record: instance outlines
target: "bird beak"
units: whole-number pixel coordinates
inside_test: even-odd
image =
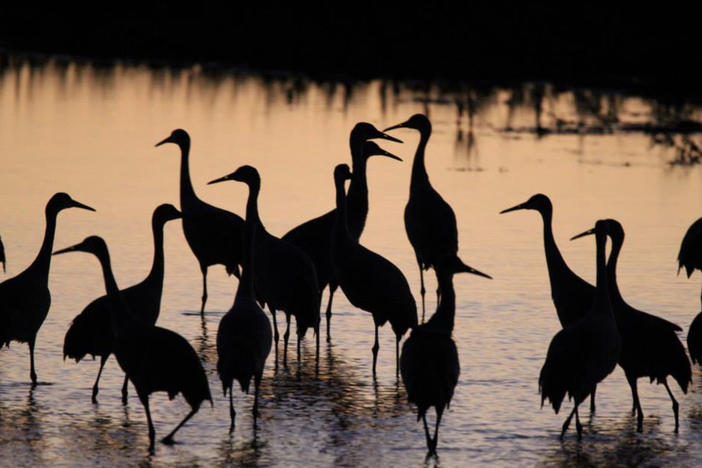
[[[400,128],[406,128],[407,126],[407,122],[403,122],[403,123],[398,124],[384,129],[383,132],[388,132],[388,131]]]
[[[210,181],[206,184],[210,185],[222,182],[229,180],[232,180],[232,174],[231,174],[224,176]]]
[[[527,209],[527,202],[520,204],[510,208],[500,211],[499,215],[500,214],[523,209]]]
[[[161,141],[156,144],[155,143],[155,147],[157,147],[163,145],[163,144],[173,142],[171,139],[171,136],[168,137]]]
[[[381,148],[380,151],[372,155],[379,155],[383,156],[402,162],[403,160],[399,157],[391,153],[386,151]]]
[[[95,209],[91,207],[81,203],[74,200],[72,200],[72,207],[84,209],[86,210],[95,212],[96,211]]]
[[[376,135],[370,137],[369,139],[383,139],[394,142],[399,143],[403,143],[403,141],[394,137],[391,136],[383,132],[378,131]]]
[[[77,244],[60,250],[58,250],[52,253],[52,255],[57,255],[69,252],[76,251],[77,251],[80,244]]]
[[[591,229],[586,231],[575,236],[574,236],[570,239],[571,241],[585,236],[595,234],[596,229],[594,228]]]
[[[489,279],[493,279],[491,276],[486,274],[467,265],[463,264],[463,268],[462,271],[468,273],[469,273]]]

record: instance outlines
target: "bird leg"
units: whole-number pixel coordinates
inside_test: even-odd
[[[32,383],[33,387],[37,385],[37,375],[35,371],[34,352],[34,347],[35,343],[34,340],[32,340],[28,342],[28,343],[30,354],[30,376]]]
[[[631,388],[633,401],[633,407],[632,414],[638,412],[637,419],[637,432],[642,432],[643,419],[643,415],[638,394],[637,385],[637,381],[636,377],[631,376],[627,375],[627,379],[629,384]]]
[[[373,364],[372,371],[374,378],[376,375],[376,369],[377,355],[379,348],[378,330],[378,326],[376,324],[375,327],[375,342],[373,348],[372,346],[373,360]]]
[[[574,413],[575,411],[576,423],[576,428],[578,436],[578,440],[582,440],[582,431],[583,429],[579,419],[578,409],[578,405],[576,402]]]
[[[590,396],[590,412],[593,413],[594,413],[596,409],[595,402],[596,386],[595,386]]]
[[[125,373],[125,376],[122,388],[122,404],[127,406],[128,402],[128,377]]]
[[[422,418],[424,427],[427,446],[427,447],[429,451],[428,455],[431,455],[432,451],[431,449],[432,445],[432,439],[431,439],[426,419],[426,415],[423,415]]]
[[[678,434],[679,426],[679,413],[678,415],[679,407],[678,402],[677,402],[668,385],[667,380],[668,379],[664,379],[663,382],[666,389],[672,401],[672,405],[674,413],[675,419],[675,428],[674,432]]]
[[[437,408],[436,413],[437,418],[436,419],[434,437],[432,441],[432,446],[430,450],[435,456],[436,454],[436,450],[438,443],[438,435],[439,427],[443,412],[443,409],[439,410]]]
[[[202,274],[203,278],[203,291],[202,295],[201,312],[200,310],[201,316],[204,316],[204,311],[206,302],[208,297],[207,288],[207,267],[201,267]]]
[[[401,338],[398,334],[396,337],[396,378],[400,377],[399,376],[399,343]]]
[[[332,304],[333,296],[337,287],[337,285],[330,282],[329,287],[329,297],[326,312],[326,320],[327,342],[331,342],[330,327],[330,322],[332,314]]]
[[[575,413],[575,408],[574,408],[564,422],[562,426],[562,431],[560,436],[560,440],[562,441],[564,437],[564,436],[568,429],[572,418]]]
[[[235,426],[235,420],[236,414],[235,409],[233,403],[233,384],[231,385],[229,389],[229,396],[230,418],[230,427],[229,431],[230,435],[234,430]]]
[[[286,330],[284,334],[284,351],[283,364],[286,368],[287,366],[287,354],[288,344],[290,333],[290,327],[291,315],[286,313]]]
[[[154,448],[155,431],[152,420],[150,412],[149,402],[148,395],[139,394],[139,397],[144,407],[147,418],[149,437],[150,444],[149,445],[149,449],[152,453]]]
[[[169,445],[171,445],[174,443],[173,438],[174,434],[197,412],[199,408],[193,408],[185,417],[176,427],[172,432],[162,439],[162,443]]]
[[[423,271],[422,266],[422,262],[417,257],[418,267],[419,265],[420,281],[421,287],[420,291],[422,302],[422,318],[421,323],[424,323],[425,319],[425,292],[426,292],[424,284]]]
[[[97,397],[99,390],[98,386],[102,371],[107,360],[109,356],[101,356],[100,365],[98,373],[94,384],[92,390],[92,403],[97,404]]]
[[[258,407],[258,401],[260,390],[261,375],[260,373],[256,375],[255,374],[254,379],[255,388],[254,397],[253,414],[254,426],[256,426],[256,421],[259,414]]]
[[[274,339],[276,346],[276,355],[277,353],[277,347],[279,340],[279,336],[276,317],[276,312],[274,308],[269,304],[269,309],[272,316],[274,332]]]

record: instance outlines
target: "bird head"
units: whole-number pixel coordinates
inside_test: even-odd
[[[624,238],[625,234],[622,226],[617,220],[613,219],[605,219],[604,222],[606,226],[607,233],[612,240],[613,244],[623,243]]]
[[[385,132],[395,129],[402,128],[407,128],[416,130],[423,134],[430,132],[432,127],[430,121],[426,115],[422,114],[415,114],[406,121],[402,123],[384,129]]]
[[[525,210],[527,209],[539,211],[541,213],[546,213],[552,211],[552,205],[550,199],[545,195],[539,193],[534,195],[525,202],[507,209],[501,211],[500,214],[518,210]]]
[[[243,165],[233,172],[227,175],[211,181],[207,184],[213,184],[231,180],[243,182],[250,186],[256,185],[260,185],[260,175],[255,167],[248,165]]]
[[[74,200],[66,193],[62,192],[58,192],[52,196],[47,204],[46,209],[47,212],[57,213],[64,209],[73,208],[79,208],[91,211],[96,211],[91,207]]]
[[[467,265],[456,255],[452,255],[448,256],[445,256],[440,259],[435,266],[438,271],[450,274],[463,273],[469,273],[489,279],[492,279],[492,277],[473,268]]]
[[[74,252],[78,251],[82,252],[91,253],[99,257],[107,253],[107,247],[105,242],[100,236],[89,236],[79,243],[75,245],[53,252],[53,255],[57,255],[69,252]]]
[[[155,209],[153,213],[152,220],[155,223],[165,224],[167,222],[176,219],[182,218],[182,213],[171,204],[161,204]]]
[[[373,141],[365,141],[363,148],[363,154],[367,160],[368,159],[373,156],[385,156],[395,160],[402,161],[402,159],[397,156],[386,151],[380,147]]]
[[[402,141],[389,135],[379,130],[371,124],[366,122],[358,122],[351,131],[350,139],[352,146],[360,142],[364,142],[370,139],[383,139],[399,143],[402,143]]]
[[[175,143],[180,147],[189,146],[190,142],[190,138],[188,134],[185,130],[180,129],[176,129],[172,131],[170,136],[159,142],[155,146],[157,147],[166,143]]]
[[[607,220],[601,219],[596,222],[594,227],[588,230],[574,236],[570,239],[571,241],[588,235],[594,235],[598,236],[607,235],[608,231],[608,224]]]
[[[352,174],[348,165],[346,164],[340,164],[335,167],[334,172],[334,178],[336,183],[340,183],[343,184],[347,180],[351,179]]]

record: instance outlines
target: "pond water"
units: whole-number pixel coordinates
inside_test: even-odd
[[[585,435],[579,443],[571,431],[562,444],[557,437],[565,415],[541,407],[536,382],[550,339],[560,328],[551,299],[541,235],[541,220],[535,212],[497,213],[542,191],[553,199],[555,237],[570,267],[594,283],[594,240],[567,241],[602,217],[618,218],[628,233],[618,268],[621,291],[630,304],[678,323],[686,330],[699,309],[699,277],[676,276],[676,253],[686,228],[701,215],[702,183],[698,166],[672,165],[694,136],[654,135],[647,131],[670,115],[669,109],[654,100],[537,85],[508,88],[464,89],[453,95],[439,89],[374,81],[350,86],[283,78],[272,79],[229,72],[208,73],[197,67],[174,70],[122,65],[104,68],[72,62],[31,64],[15,58],[5,61],[0,74],[0,228],[8,259],[6,279],[22,271],[35,257],[44,231],[43,205],[54,192],[65,191],[98,211],[68,210],[59,216],[55,248],[71,245],[91,234],[103,235],[109,245],[118,284],[125,287],[143,279],[152,261],[150,214],[159,203],[178,203],[179,154],[176,146],[153,147],[175,128],[187,128],[192,138],[191,173],[197,194],[207,202],[243,214],[247,192],[242,184],[205,185],[242,164],[256,165],[263,177],[259,211],[268,231],[280,236],[296,225],[328,210],[333,204],[332,169],[338,162],[349,162],[348,133],[357,121],[368,121],[383,129],[421,111],[428,113],[435,128],[425,158],[432,184],[454,208],[458,220],[460,257],[495,278],[491,281],[468,275],[456,276],[457,313],[454,337],[460,355],[461,375],[451,407],[442,421],[438,463],[444,467],[471,464],[562,465],[596,464],[689,465],[702,464],[702,379],[697,368],[688,395],[671,385],[681,405],[681,428],[676,435],[670,401],[663,387],[639,381],[645,418],[643,434],[636,433],[629,389],[619,367],[598,387],[598,411],[590,417],[584,407]],[[105,290],[97,261],[85,254],[54,257],[49,278],[53,305],[37,339],[37,369],[42,385],[30,388],[27,345],[15,344],[0,351],[0,459],[7,465],[152,465],[419,466],[425,463],[424,433],[395,375],[393,336],[389,327],[382,328],[377,381],[371,375],[372,320],[370,314],[353,308],[340,293],[335,300],[331,345],[322,344],[318,374],[314,367],[314,340],[308,334],[300,363],[293,355],[288,368],[276,368],[271,354],[263,378],[259,426],[254,432],[250,415],[252,397],[235,393],[239,415],[234,435],[228,435],[229,415],[215,370],[217,322],[231,305],[237,281],[220,267],[210,269],[208,312],[203,323],[198,315],[202,277],[177,221],[165,226],[166,270],[160,324],[185,336],[203,359],[215,400],[178,432],[176,446],[159,445],[149,455],[145,415],[132,387],[128,407],[120,404],[121,371],[112,357],[103,373],[98,405],[90,404],[90,391],[99,363],[89,359],[78,364],[62,359],[63,338],[72,318]],[[361,243],[394,262],[407,277],[418,300],[419,276],[402,220],[418,133],[405,129],[395,133],[405,144],[382,143],[405,162],[376,157],[368,165],[370,211]],[[158,437],[164,435],[186,414],[186,402],[157,394],[150,399]],[[682,104],[670,111],[691,121],[697,109]],[[427,294],[428,311],[435,307],[434,294]],[[434,291],[435,279],[430,273],[427,290]]]

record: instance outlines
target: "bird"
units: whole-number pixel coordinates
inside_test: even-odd
[[[0,263],[2,263],[3,267],[3,273],[7,272],[6,271],[6,258],[5,253],[4,246],[2,242],[2,238],[0,236]]]
[[[195,192],[190,178],[189,165],[190,138],[187,132],[181,129],[175,129],[170,136],[156,144],[157,147],[166,143],[173,143],[179,146],[181,153],[180,186],[180,198],[183,230],[187,242],[198,261],[203,279],[202,301],[200,313],[203,317],[207,298],[207,271],[210,266],[220,264],[224,265],[228,274],[239,278],[239,267],[242,258],[241,247],[243,240],[243,219],[234,213],[209,205],[198,198]]]
[[[684,266],[688,279],[696,269],[702,271],[702,218],[700,218],[689,227],[682,241],[678,255],[678,274]],[[694,319],[689,328],[687,338],[687,346],[693,363],[698,363],[702,364],[702,311]]]
[[[352,305],[372,314],[375,327],[375,341],[372,348],[373,358],[372,374],[375,378],[378,348],[378,328],[389,321],[396,336],[396,374],[399,373],[399,343],[406,330],[417,327],[417,310],[415,301],[406,278],[396,266],[386,259],[359,244],[349,231],[347,219],[347,199],[344,188],[345,181],[353,177],[347,164],[340,164],[335,167],[334,176],[336,195],[336,215],[331,246],[331,256],[335,277],[344,293]]]
[[[36,336],[49,311],[51,300],[48,282],[52,250],[58,214],[64,209],[73,208],[79,208],[91,211],[96,211],[90,207],[72,199],[67,193],[59,192],[51,197],[45,208],[46,227],[43,242],[36,258],[24,271],[0,284],[0,348],[7,344],[8,348],[11,341],[16,341],[28,344],[30,355],[30,377],[33,386],[37,385],[37,376],[35,368],[34,355]]]
[[[348,192],[348,216],[349,230],[354,239],[359,240],[364,228],[368,212],[368,190],[366,174],[367,161],[371,156],[379,155],[402,161],[402,159],[384,150],[368,139],[384,139],[389,141],[402,143],[402,141],[378,130],[371,123],[361,122],[355,125],[350,134],[350,143],[353,171],[353,175]],[[332,300],[338,285],[334,278],[330,255],[331,237],[336,211],[333,209],[323,215],[308,221],[294,228],[284,235],[282,239],[295,245],[307,253],[315,265],[321,295],[322,290],[329,285],[329,296],[326,311],[326,338],[328,343],[331,339],[330,324],[332,312]]]
[[[541,194],[535,194],[525,202],[510,208],[501,211],[500,214],[506,213],[518,210],[535,210],[540,213],[543,223],[543,235],[547,266],[551,288],[551,295],[561,327],[565,328],[581,319],[588,311],[595,296],[595,287],[581,278],[570,269],[563,258],[554,239],[552,227],[553,206],[548,196]],[[596,385],[590,400],[590,411],[595,412],[595,401]]]
[[[563,424],[560,437],[563,438],[570,424],[573,414],[575,414],[578,438],[582,438],[582,426],[579,420],[578,407],[586,397],[592,393],[595,386],[614,370],[620,357],[622,342],[612,310],[605,258],[607,227],[604,220],[598,220],[593,228],[575,236],[572,239],[595,234],[597,250],[596,255],[597,271],[596,294],[588,312],[579,320],[565,327],[554,336],[549,346],[545,362],[539,376],[539,385],[542,405],[547,398],[557,415],[566,394],[574,400],[574,408]]]
[[[437,261],[435,266],[441,289],[441,301],[438,305],[436,311],[428,321],[414,329],[403,345],[400,360],[400,369],[403,382],[407,391],[408,401],[417,405],[417,421],[423,421],[427,445],[430,455],[435,454],[438,441],[438,430],[444,409],[449,407],[459,376],[460,370],[458,354],[455,342],[452,338],[455,316],[455,294],[453,286],[453,274],[464,272],[488,278],[492,277],[464,264],[457,256],[445,256]],[[426,419],[426,412],[432,405],[435,409],[436,419],[434,438],[430,437],[429,430]]]
[[[284,346],[283,363],[287,366],[287,350],[290,331],[291,316],[295,316],[297,332],[297,358],[300,363],[300,342],[308,328],[313,328],[316,335],[316,356],[319,357],[319,290],[314,264],[304,252],[292,244],[268,233],[261,221],[258,211],[258,195],[260,191],[261,179],[257,169],[247,164],[227,175],[209,182],[211,184],[232,180],[246,183],[249,189],[249,198],[247,202],[247,219],[256,226],[255,259],[256,266],[254,276],[255,290],[258,301],[263,304],[267,304],[272,315],[276,348],[279,340],[276,319],[276,311],[281,310],[285,312],[287,326],[284,335]]]
[[[625,302],[619,290],[616,277],[617,262],[624,239],[624,231],[620,223],[612,218],[605,221],[608,234],[612,241],[612,247],[607,264],[610,298],[618,329],[622,339],[622,349],[619,363],[623,370],[631,389],[633,401],[633,412],[637,413],[637,431],[642,432],[643,416],[637,389],[637,378],[647,377],[664,385],[672,401],[675,423],[675,433],[679,432],[678,411],[679,406],[667,383],[667,375],[673,376],[685,394],[691,381],[691,367],[684,348],[675,332],[683,331],[679,326],[664,319],[633,308]]]
[[[415,114],[405,122],[386,128],[385,132],[400,128],[407,128],[419,131],[420,138],[414,158],[411,176],[409,199],[404,212],[404,218],[406,233],[415,253],[417,263],[419,268],[422,304],[422,321],[424,321],[425,309],[425,292],[423,271],[434,267],[438,260],[446,256],[457,256],[458,250],[458,235],[456,217],[452,208],[431,185],[425,166],[425,149],[432,132],[432,126],[430,120],[423,114]],[[440,287],[437,287],[437,305],[440,301]]]
[[[92,389],[92,402],[97,403],[100,376],[106,362],[113,351],[113,335],[110,323],[110,309],[112,302],[106,294],[88,304],[82,312],[74,318],[65,336],[63,348],[64,360],[67,356],[78,362],[88,354],[101,357],[98,374]],[[154,211],[151,220],[154,243],[154,254],[151,270],[143,281],[120,292],[132,312],[138,314],[138,318],[146,323],[154,325],[158,319],[163,288],[164,270],[163,231],[166,222],[181,218],[181,214],[172,204],[161,204]],[[122,403],[127,404],[128,380],[125,376],[122,392]]]
[[[160,391],[166,392],[172,401],[180,392],[192,410],[185,417],[161,442],[172,445],[175,433],[197,412],[204,401],[213,403],[205,371],[195,351],[185,338],[174,332],[145,322],[137,317],[130,309],[118,287],[112,271],[109,251],[103,239],[97,236],[89,236],[80,243],[54,252],[54,255],[77,251],[93,254],[101,264],[107,295],[112,303],[110,309],[110,322],[114,338],[113,343],[113,351],[120,366],[134,386],[146,413],[149,436],[149,450],[153,451],[155,435],[149,404],[149,394]]]
[[[222,383],[224,395],[229,391],[230,416],[231,422],[229,432],[234,430],[236,413],[233,402],[233,382],[237,379],[243,392],[248,393],[252,376],[254,380],[254,402],[253,409],[254,427],[258,412],[258,400],[261,380],[266,360],[272,345],[271,325],[269,319],[258,305],[254,288],[257,265],[256,244],[257,231],[262,232],[258,215],[257,200],[258,191],[253,184],[247,201],[246,214],[244,256],[242,276],[238,286],[233,306],[221,319],[217,333],[217,372]],[[230,176],[232,180],[247,180],[255,175],[246,166]]]

